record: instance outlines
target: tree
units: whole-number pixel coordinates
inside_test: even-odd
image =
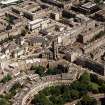
[[[94,74],[90,74],[91,82],[93,82],[99,85],[101,85],[105,83],[105,81],[99,78],[98,77],[98,76]]]
[[[11,105],[9,101],[4,98],[0,98],[0,105]]]
[[[31,69],[32,70],[36,71],[34,72],[36,73],[40,75],[40,76],[44,76],[46,68],[45,70],[45,67],[38,65],[40,66],[32,66]]]
[[[44,94],[47,96],[50,94],[50,87],[45,88],[42,92]]]
[[[48,68],[47,72],[45,73],[48,75],[55,75],[56,74],[56,70],[52,68]]]
[[[42,99],[41,97],[41,101],[37,96],[34,98],[34,104],[39,105],[46,105],[44,104],[49,105],[47,104],[52,105],[63,105],[67,102],[69,101],[69,102],[74,100],[77,99],[81,99],[78,103],[77,105],[96,105],[97,103],[97,101],[93,98],[90,97],[86,95],[89,91],[95,93],[99,92],[100,89],[100,92],[105,92],[105,84],[104,82],[100,83],[98,82],[102,80],[98,78],[95,78],[97,77],[93,75],[92,77],[92,74],[90,79],[90,74],[86,73],[85,73],[79,78],[81,79],[77,80],[74,82],[69,86],[61,85],[63,86],[54,86],[46,88],[42,91],[39,92],[39,95],[42,94],[44,95]],[[42,101],[44,100],[48,101],[46,103]],[[37,100],[39,101],[36,101]]]
[[[98,77],[94,74],[90,74],[91,81],[93,82],[97,82],[98,81]]]
[[[88,90],[93,92],[94,93],[98,93],[99,91],[99,85],[95,83],[90,82],[88,86]]]
[[[42,66],[38,66],[36,67],[35,68],[35,73],[40,74],[38,75],[43,76],[45,72],[45,68]]]
[[[90,74],[86,72],[81,76],[80,75],[79,81],[83,82],[88,83],[91,81]]]
[[[64,102],[67,102],[72,100],[71,95],[68,91],[65,91],[62,95]]]
[[[58,105],[64,105],[65,102],[64,101],[62,97],[60,96],[59,96],[55,98],[55,104]]]
[[[71,91],[70,89],[70,94],[72,99],[77,99],[81,96],[79,96],[79,91],[72,89]]]
[[[6,21],[8,22],[8,26],[9,25],[13,23],[13,21],[12,17],[7,14],[6,15]]]
[[[75,81],[71,84],[70,88],[73,89],[78,90],[80,83],[80,81]]]
[[[41,93],[41,94],[38,95],[36,99],[35,102],[37,102],[37,105],[52,105],[49,99],[48,99],[48,97],[45,96],[44,94]],[[34,101],[33,102],[34,102]],[[35,104],[35,103],[34,103]]]
[[[0,105],[11,105],[11,102],[9,101],[9,97],[8,99],[5,95],[0,95]]]
[[[23,86],[18,82],[16,82],[10,89],[9,91],[12,97],[13,96],[18,92],[16,91],[19,91]]]
[[[61,92],[59,88],[60,87],[50,87],[50,93],[51,95],[58,96]]]
[[[79,100],[81,101],[76,104],[78,105],[97,105],[97,102],[95,98],[90,97],[86,95],[84,96],[83,96],[82,100]]]
[[[53,105],[64,105],[64,101],[62,97],[60,96],[54,97],[56,96],[52,96],[48,99],[50,99],[51,102],[52,100]]]
[[[101,93],[105,93],[105,83],[103,83],[100,87],[99,89]]]
[[[0,82],[1,83],[5,83],[12,79],[11,75],[9,74],[7,74]]]

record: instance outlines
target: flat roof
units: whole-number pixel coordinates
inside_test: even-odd
[[[37,19],[33,21],[28,22],[30,23],[28,24],[32,24],[32,25],[37,23],[43,21],[43,19]]]
[[[8,4],[13,3],[18,1],[20,0],[3,0],[1,1],[0,2],[2,4]]]
[[[96,13],[97,14],[104,16],[105,16],[105,10],[102,10]]]
[[[82,7],[89,9],[97,5],[96,4],[96,3],[89,2],[84,4],[83,3]]]

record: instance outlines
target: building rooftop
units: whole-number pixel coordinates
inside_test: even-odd
[[[97,14],[105,17],[105,9],[103,10],[102,10],[96,13]]]
[[[96,4],[96,3],[89,2],[84,4],[83,3],[82,7],[89,9],[97,5]]]
[[[18,1],[20,0],[2,0],[1,3],[2,4],[8,4],[13,3]]]
[[[36,24],[44,20],[42,19],[35,19],[37,20],[31,21],[28,23],[31,24],[31,25]]]

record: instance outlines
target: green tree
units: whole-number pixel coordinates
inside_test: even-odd
[[[44,94],[47,96],[50,94],[50,87],[45,88],[42,92]]]
[[[9,101],[4,98],[0,98],[0,105],[11,105]]]
[[[6,21],[7,21],[9,25],[13,23],[13,20],[11,16],[7,15],[6,16]]]
[[[75,81],[71,84],[70,88],[73,89],[78,90],[78,89],[80,86],[80,81]]]
[[[55,96],[58,96],[61,92],[59,88],[60,87],[50,87],[50,93]]]
[[[52,68],[48,68],[47,72],[45,73],[48,75],[55,75],[56,74],[56,70]]]
[[[0,105],[11,105],[11,101],[10,103],[9,98],[5,97],[5,95],[0,95]]]
[[[44,94],[40,93],[42,94],[38,94],[40,95],[38,96],[36,101],[37,101],[38,104],[36,105],[51,105],[51,103],[49,99],[48,100],[48,96],[47,98]]]
[[[95,83],[90,82],[88,86],[88,90],[93,92],[94,93],[98,93],[99,91],[99,85]]]
[[[88,83],[91,81],[90,74],[86,72],[81,76],[80,75],[79,81],[83,82]]]
[[[105,93],[105,83],[103,83],[100,87],[99,89],[101,93]]]
[[[80,97],[79,94],[80,96],[79,91],[72,89],[71,91],[70,89],[70,94],[72,99],[78,99]]]
[[[62,94],[62,95],[64,102],[67,102],[72,100],[70,92],[66,91]]]
[[[97,103],[96,99],[93,98],[86,95],[84,96],[83,96],[82,100],[78,103],[76,104],[79,105],[97,105]]]
[[[11,95],[12,96],[13,96],[19,91],[20,91],[23,86],[18,82],[16,82],[10,89],[9,91]]]
[[[9,74],[7,74],[0,82],[1,83],[5,83],[12,79],[11,75]]]
[[[38,65],[40,66],[32,66],[31,69],[35,71],[35,73],[39,74],[40,76],[44,76],[45,70],[46,70],[45,67]]]

